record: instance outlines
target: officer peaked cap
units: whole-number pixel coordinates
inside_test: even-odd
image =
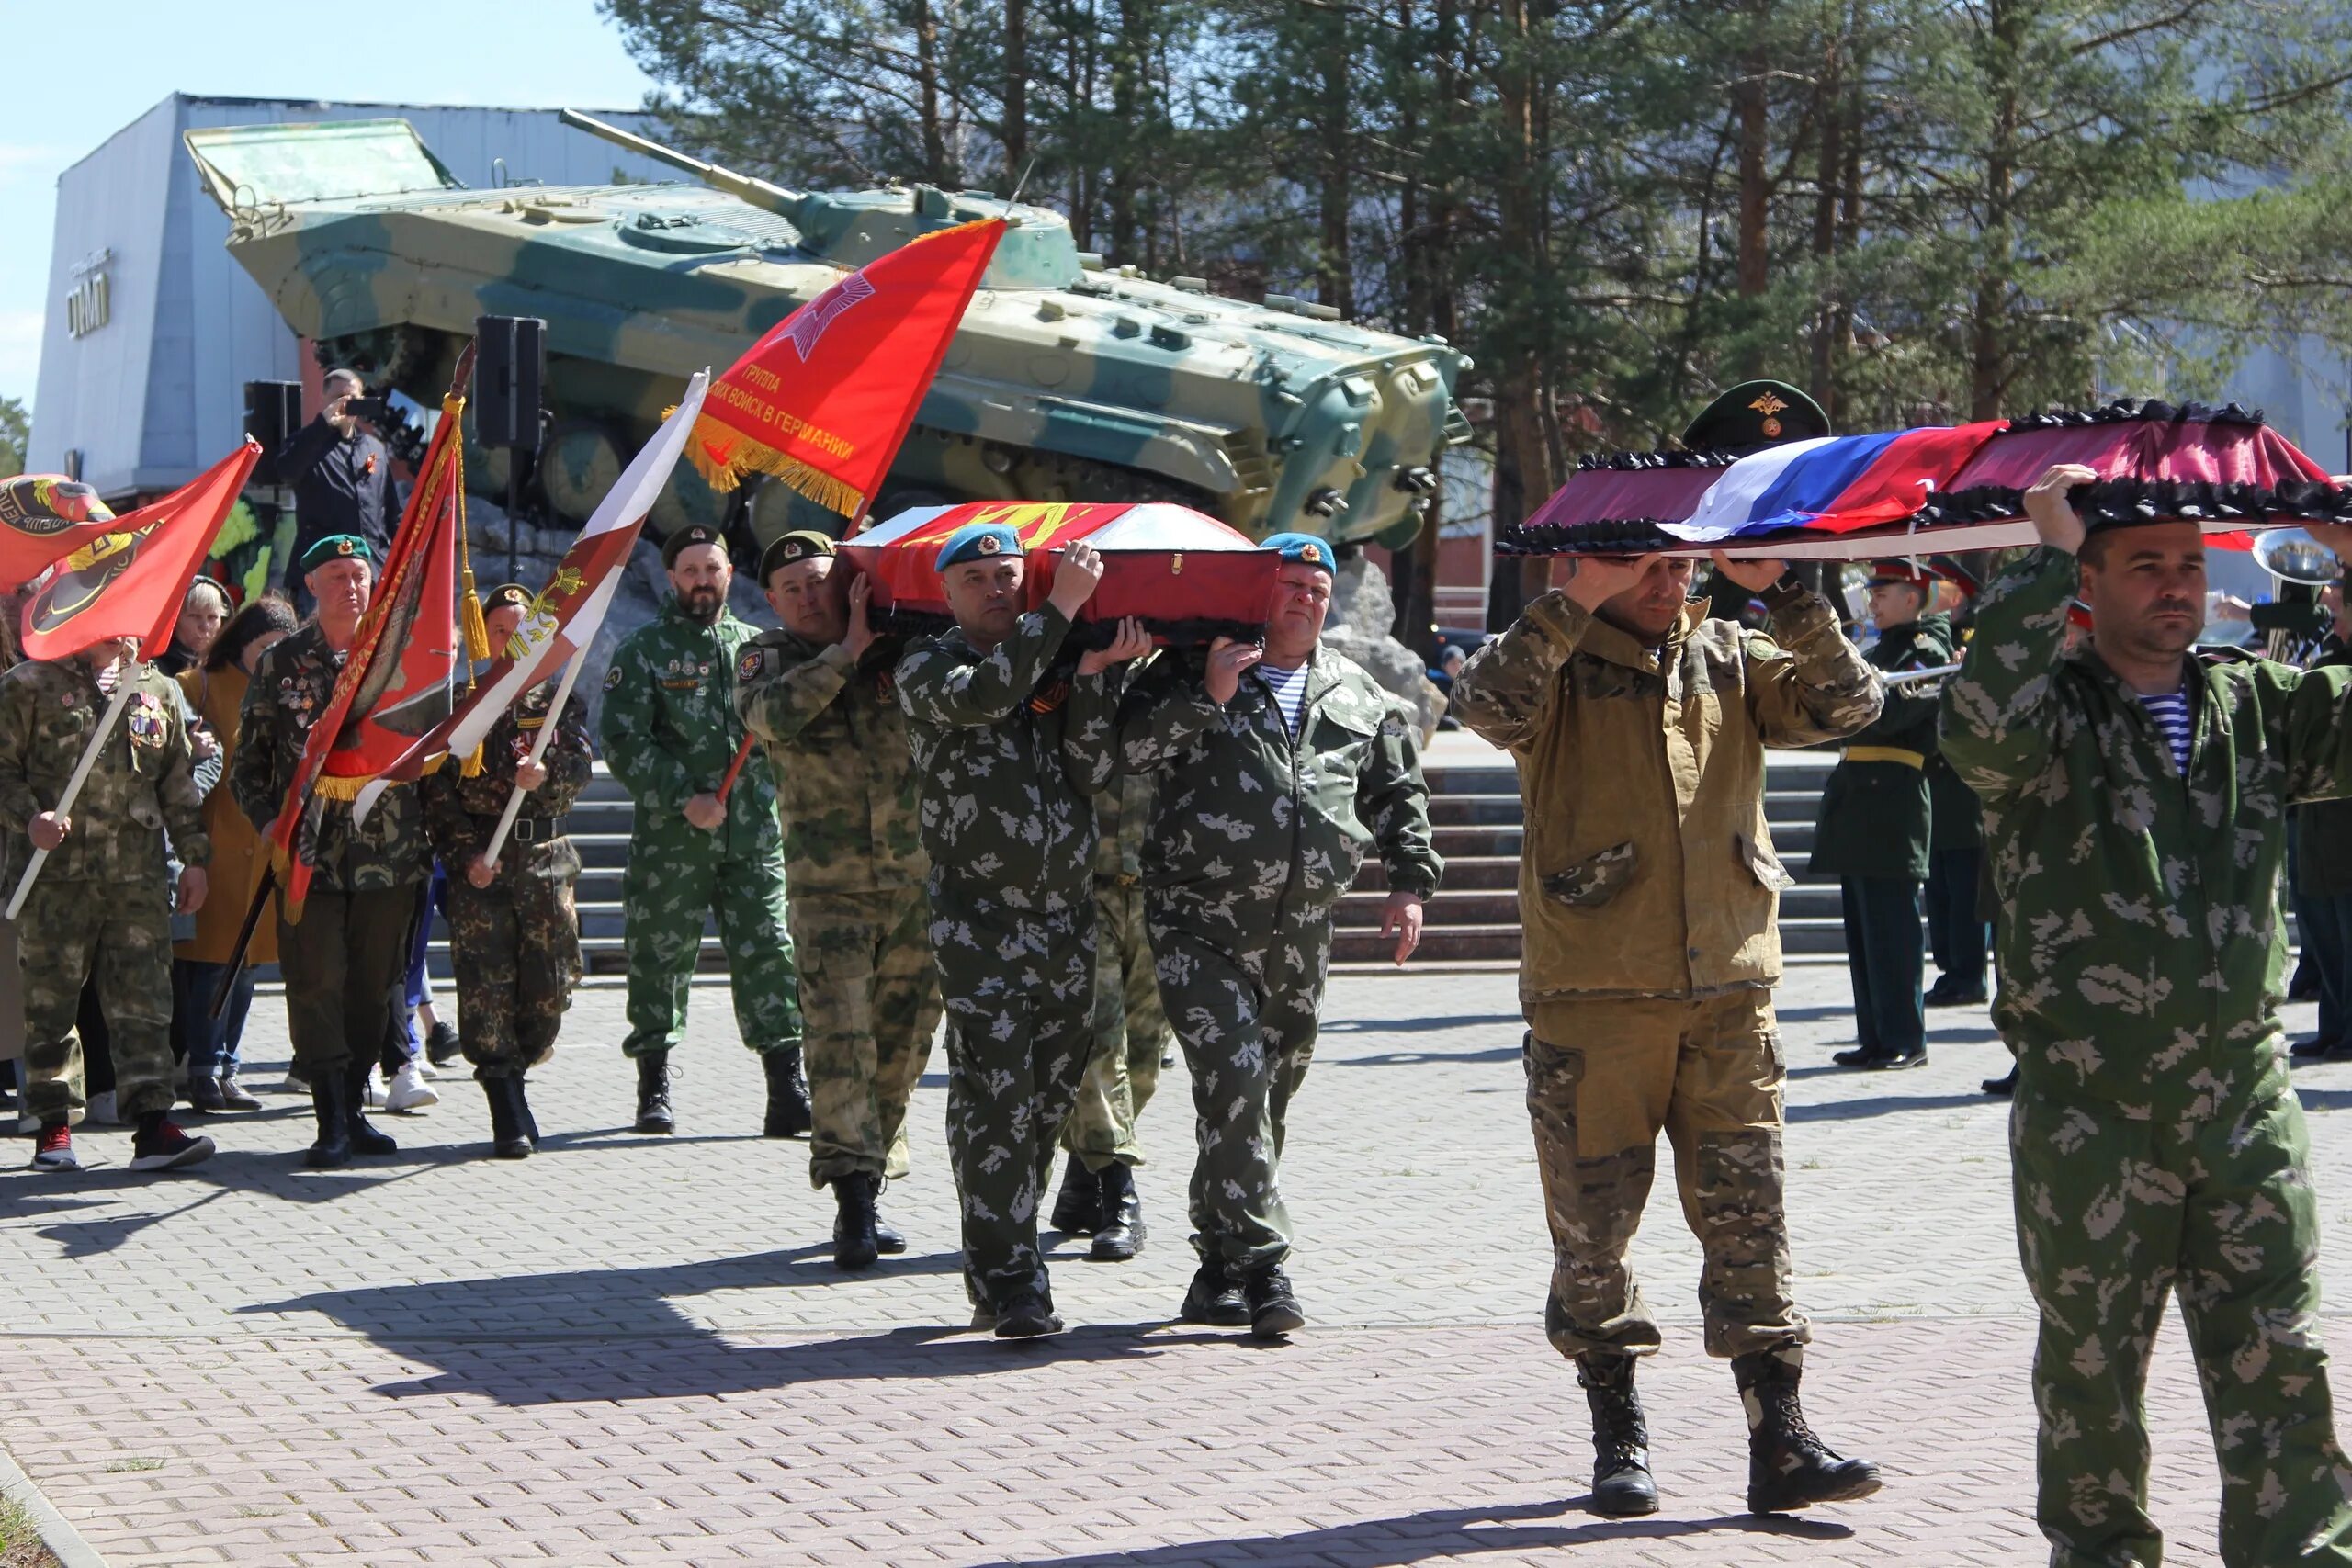
[[[1833,434],[1828,416],[1804,390],[1781,380],[1758,379],[1735,386],[1719,396],[1693,419],[1683,434],[1683,445],[1691,451],[1744,453],[1788,442],[1826,437]]]
[[[509,583],[493,589],[483,598],[482,608],[485,615],[500,609],[511,606],[527,611],[534,601],[534,595],[520,584]]]

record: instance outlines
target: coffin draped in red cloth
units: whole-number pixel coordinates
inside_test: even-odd
[[[1080,503],[988,502],[908,511],[840,544],[840,552],[873,581],[873,606],[889,613],[892,623],[910,629],[944,625],[949,618],[943,584],[933,563],[945,540],[967,524],[989,523],[1012,527],[1023,547],[1029,568],[1025,584],[1030,606],[1043,605],[1051,588],[1054,568],[1066,547],[1083,540],[1105,555],[1104,578],[1078,617],[1077,639],[1082,647],[1106,642],[1113,621],[1136,616],[1162,641],[1185,646],[1218,636],[1256,637],[1267,617],[1279,560],[1238,531],[1197,511],[1170,503]]]

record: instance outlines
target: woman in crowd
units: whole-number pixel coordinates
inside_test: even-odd
[[[215,580],[199,575],[191,582],[185,598],[182,613],[175,626],[172,647],[154,662],[160,671],[175,678],[200,666],[231,615],[232,606],[226,590]]]

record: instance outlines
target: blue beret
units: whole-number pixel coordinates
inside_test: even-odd
[[[1333,570],[1334,558],[1329,542],[1318,536],[1300,532],[1284,532],[1271,536],[1262,541],[1261,547],[1276,552],[1284,562],[1310,565],[1329,572]]]
[[[305,575],[328,561],[342,558],[356,558],[374,565],[371,548],[362,537],[346,534],[338,534],[321,538],[303,553],[299,563]]]
[[[935,569],[943,573],[954,565],[982,558],[1023,554],[1016,532],[1008,525],[975,523],[963,526],[949,537],[935,560]]]

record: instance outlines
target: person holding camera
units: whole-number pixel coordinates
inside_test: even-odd
[[[297,525],[288,561],[300,562],[320,540],[344,535],[365,541],[373,561],[388,560],[390,537],[399,522],[400,507],[391,470],[391,453],[368,417],[382,409],[379,400],[366,398],[363,379],[356,370],[337,368],[324,378],[325,404],[321,413],[288,440],[278,456],[279,473],[295,491]],[[293,581],[297,608],[306,618],[315,607],[305,584]]]

